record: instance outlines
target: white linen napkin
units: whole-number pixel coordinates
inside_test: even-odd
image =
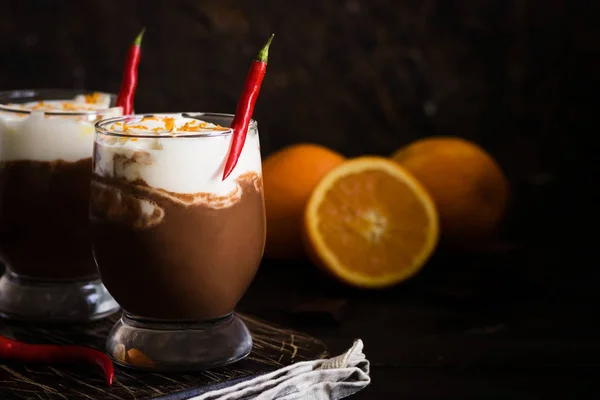
[[[197,400],[321,400],[340,399],[351,395],[367,386],[370,382],[369,362],[363,352],[363,340],[357,339],[349,350],[339,356],[327,359],[299,362],[280,369],[234,385],[202,394],[190,399]]]

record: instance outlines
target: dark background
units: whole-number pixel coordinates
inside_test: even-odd
[[[477,254],[437,255],[421,275],[402,287],[379,293],[361,293],[338,287],[315,273],[308,264],[266,262],[241,307],[324,337],[335,353],[349,347],[353,337],[363,337],[366,354],[373,363],[373,385],[360,398],[394,393],[410,398],[461,398],[496,395],[500,398],[527,398],[595,389],[591,380],[600,364],[597,319],[598,258],[593,250],[597,237],[596,154],[595,148],[599,60],[599,2],[550,0],[296,1],[259,0],[249,1],[90,1],[2,0],[0,16],[0,89],[57,87],[118,91],[128,44],[146,26],[136,102],[137,112],[196,111],[233,112],[250,61],[271,33],[275,33],[266,75],[254,115],[258,121],[264,156],[292,142],[318,142],[353,157],[365,153],[386,155],[414,139],[438,134],[462,136],[481,144],[498,160],[512,184],[511,206],[501,239]],[[352,312],[338,323],[303,319],[291,310],[314,298],[341,299]]]

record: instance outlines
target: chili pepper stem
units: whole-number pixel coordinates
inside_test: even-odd
[[[133,43],[133,44],[137,46],[141,46],[144,33],[145,33],[146,28],[144,27],[135,39]]]
[[[274,37],[274,33],[273,35],[272,33],[268,40],[264,46],[259,52],[256,58],[256,61],[267,63],[268,63],[268,60],[269,48]]]
[[[243,149],[249,125],[250,124],[254,108],[267,67],[269,47],[274,37],[272,33],[267,42],[259,52],[251,65],[246,78],[242,92],[238,101],[235,114],[231,124],[232,134],[232,140],[225,164],[222,180],[224,181],[231,173],[235,167]]]

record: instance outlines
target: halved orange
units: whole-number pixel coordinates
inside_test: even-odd
[[[431,197],[413,176],[395,162],[383,157],[364,156],[345,161],[327,173],[314,189],[306,205],[304,217],[304,241],[309,255],[314,262],[335,278],[353,286],[365,288],[382,288],[398,284],[417,273],[423,266],[433,252],[438,241],[439,232],[437,211]]]

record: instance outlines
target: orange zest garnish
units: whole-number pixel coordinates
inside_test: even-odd
[[[187,122],[180,128],[179,129],[180,131],[189,132],[196,132],[200,130],[201,129],[201,125],[194,125],[194,123],[191,123]]]
[[[65,110],[71,111],[76,110],[79,108],[74,104],[70,102],[64,102],[66,103],[62,103],[62,108]]]
[[[149,130],[147,126],[139,124],[137,125],[124,125],[123,127],[123,131],[125,132],[130,130],[131,129],[135,129],[148,131]]]
[[[32,110],[36,110],[44,108],[46,106],[44,102],[45,101],[41,101],[39,102],[35,105],[31,107]]]
[[[171,117],[164,117],[163,120],[165,124],[165,130],[171,131],[174,129],[175,123],[175,119]]]
[[[120,128],[123,132],[127,132],[131,130],[140,130],[156,132],[161,132],[163,131],[172,132],[176,130],[182,132],[198,132],[203,129],[221,131],[228,131],[230,128],[219,125],[208,127],[209,123],[201,121],[190,121],[186,122],[179,128],[176,127],[176,119],[172,117],[166,117],[158,118],[155,116],[145,116],[147,117],[142,117],[141,122],[148,121],[156,121],[161,120],[164,122],[164,126],[151,128],[143,124],[130,124],[122,122],[115,122],[110,126],[110,130],[117,130]]]
[[[95,104],[98,102],[100,95],[101,94],[97,92],[93,92],[95,93],[85,95],[85,102],[88,104]]]
[[[113,123],[110,127],[109,130],[113,131],[114,130],[117,128],[119,128],[123,126],[123,122],[115,122],[117,123]]]

